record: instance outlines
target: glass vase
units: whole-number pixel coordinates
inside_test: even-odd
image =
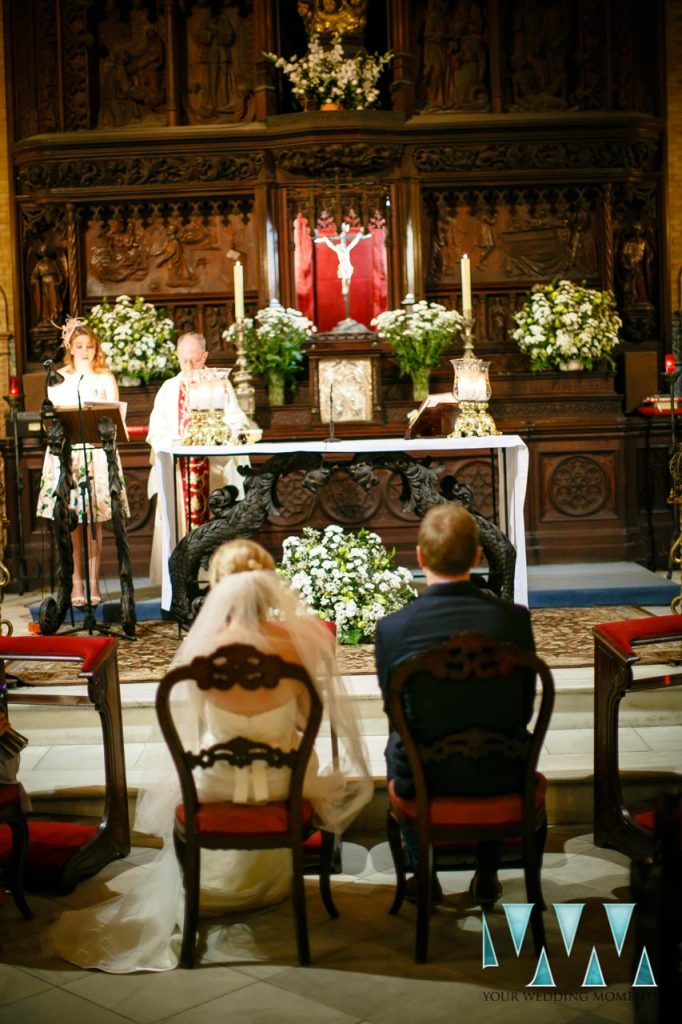
[[[423,401],[429,393],[429,380],[431,371],[429,367],[422,367],[418,369],[410,371],[410,375],[412,380],[413,396],[414,401]]]
[[[267,375],[267,380],[268,400],[270,405],[283,405],[285,400],[285,378],[283,373],[276,371],[269,371]]]

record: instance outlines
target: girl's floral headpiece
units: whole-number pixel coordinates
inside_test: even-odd
[[[70,345],[73,335],[78,332],[80,328],[87,327],[86,322],[82,318],[69,316],[63,325],[53,324],[53,326],[58,327],[61,333],[62,344],[67,354],[70,350]]]

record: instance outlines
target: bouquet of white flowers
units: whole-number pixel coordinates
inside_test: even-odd
[[[331,48],[323,47],[317,34],[310,39],[308,52],[301,57],[295,56],[289,61],[272,53],[264,53],[265,57],[275,63],[291,81],[293,95],[303,102],[313,100],[319,103],[336,103],[348,109],[364,109],[375,104],[379,96],[377,84],[381,72],[393,55],[390,51],[381,56],[359,51],[351,58],[347,57],[342,46],[340,36],[333,36]]]
[[[438,303],[422,300],[407,308],[387,311],[380,314],[371,321],[371,325],[377,329],[378,334],[390,344],[395,353],[401,375],[409,374],[413,378],[414,398],[423,398],[428,392],[428,380],[430,371],[439,365],[444,351],[461,329],[465,319],[457,310],[450,310]]]
[[[595,363],[605,361],[614,367],[612,352],[619,342],[618,332],[622,325],[612,291],[600,291],[575,284],[567,279],[545,285],[535,285],[527,297],[524,306],[513,316],[518,326],[512,335],[521,350],[530,356],[531,370],[538,371],[549,369],[593,369]]]
[[[376,620],[399,609],[417,596],[411,573],[406,568],[394,566],[394,554],[387,552],[377,534],[363,529],[356,534],[346,533],[338,525],[330,525],[322,532],[312,528],[304,528],[302,537],[289,537],[284,541],[282,560],[277,570],[321,618],[336,623],[338,641],[343,644],[355,644],[374,641]]]
[[[117,378],[120,385],[147,383],[151,380],[172,377],[177,371],[178,366],[174,339],[175,325],[162,311],[139,296],[133,300],[125,295],[117,298],[112,306],[106,298],[101,303],[93,307],[84,319],[99,337],[109,367]]]
[[[254,319],[245,318],[243,322],[245,352],[250,371],[263,375],[267,382],[272,404],[281,404],[284,398],[283,388],[286,380],[293,380],[303,364],[305,343],[317,327],[298,310],[284,307],[274,300],[271,305],[258,311]],[[237,324],[232,324],[223,334],[223,338],[234,343],[236,338]]]

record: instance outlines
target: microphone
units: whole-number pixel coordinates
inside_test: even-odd
[[[49,359],[44,361],[43,365],[47,373],[47,386],[50,387],[58,385],[64,382],[65,378],[60,372],[55,369],[53,361]]]

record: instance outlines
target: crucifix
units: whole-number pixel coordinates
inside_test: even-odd
[[[349,225],[343,222],[339,236],[319,235],[314,239],[315,243],[323,243],[335,253],[338,261],[337,276],[341,283],[341,290],[344,301],[346,321],[350,319],[350,286],[354,268],[350,257],[350,253],[360,241],[371,239],[372,235],[363,231],[355,233],[348,242]]]

